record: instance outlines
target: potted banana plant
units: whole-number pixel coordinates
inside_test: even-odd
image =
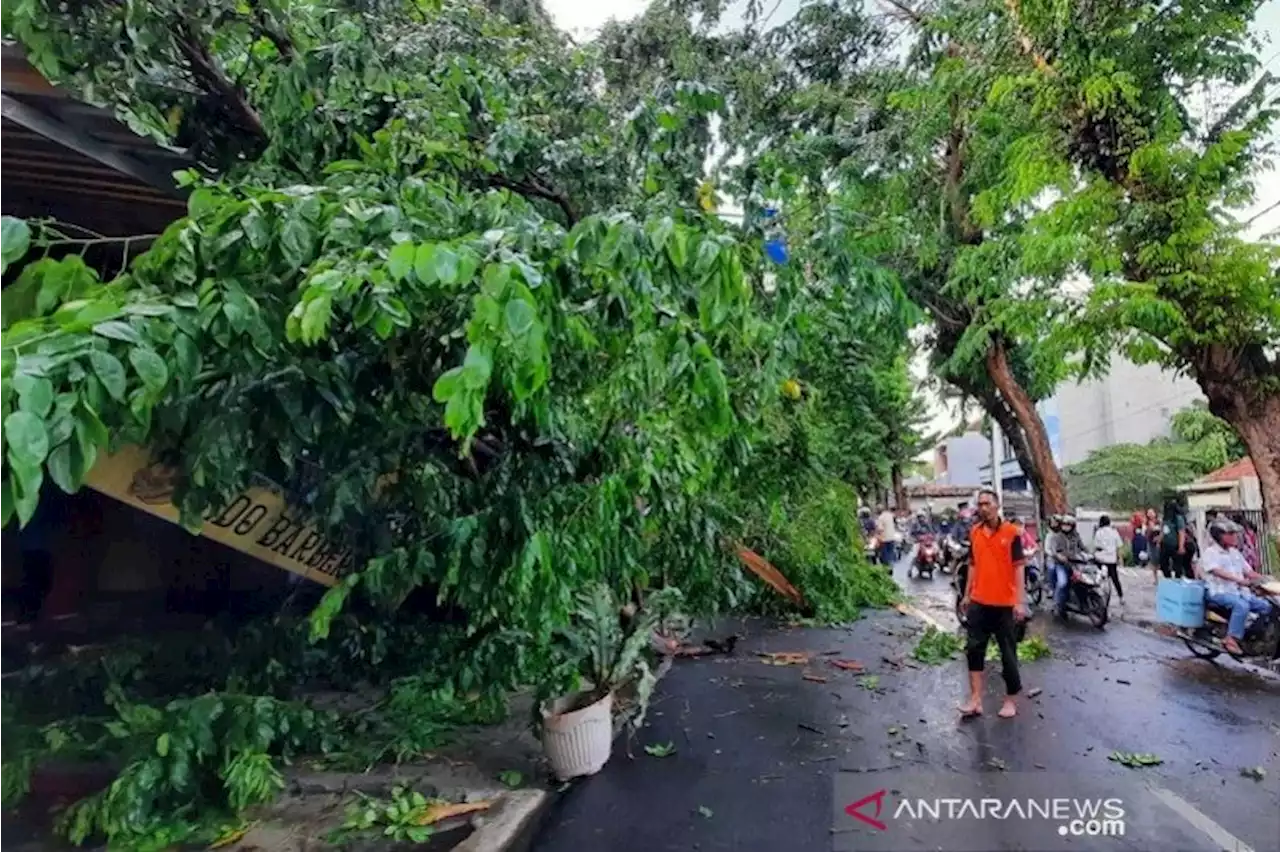
[[[616,719],[622,719],[635,730],[642,724],[657,676],[651,661],[652,632],[680,601],[680,591],[668,588],[651,594],[641,607],[621,606],[610,587],[600,582],[582,593],[570,625],[557,633],[557,645],[572,674],[570,688],[539,703],[539,721],[544,749],[555,776],[561,780],[598,773],[611,757]]]

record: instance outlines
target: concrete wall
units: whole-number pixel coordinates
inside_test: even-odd
[[[1108,375],[1102,378],[1059,386],[1054,396],[1061,432],[1062,464],[1069,465],[1083,460],[1093,450],[1121,443],[1144,444],[1156,437],[1167,436],[1172,415],[1202,397],[1197,385],[1189,379],[1175,375],[1154,365],[1137,365],[1122,358],[1114,358]]]
[[[948,485],[979,485],[982,481],[980,467],[990,460],[990,442],[978,432],[967,432],[960,436],[948,438],[940,445],[939,450],[945,452],[946,470],[937,470],[936,483]],[[937,452],[934,457],[941,458],[944,452]]]

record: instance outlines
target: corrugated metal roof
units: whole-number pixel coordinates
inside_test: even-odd
[[[73,99],[68,93],[49,84],[27,61],[18,47],[6,43],[1,49],[3,62],[0,87],[3,91],[2,144],[0,148],[0,179],[4,183],[0,203],[5,214],[31,218],[53,217],[110,236],[157,232],[185,212],[184,192],[175,185],[171,173],[191,165],[182,153],[170,150],[132,132],[107,111]]]

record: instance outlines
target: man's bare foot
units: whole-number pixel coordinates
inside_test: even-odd
[[[1016,703],[1012,697],[1006,697],[1003,702],[1001,708],[998,712],[999,718],[1011,718],[1015,716],[1017,712]]]
[[[971,698],[970,700],[962,704],[958,708],[961,714],[962,718],[969,718],[983,715],[983,711],[980,700],[976,698]]]
[[[1234,637],[1227,637],[1223,642],[1223,647],[1230,653],[1236,655],[1243,655],[1242,649]]]

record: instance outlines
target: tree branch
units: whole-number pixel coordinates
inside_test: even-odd
[[[292,42],[286,34],[280,31],[268,17],[259,0],[250,0],[249,5],[254,23],[259,32],[275,46],[282,59],[291,60],[295,57],[295,50]]]
[[[256,110],[249,104],[243,91],[236,86],[217,65],[204,44],[195,39],[186,23],[177,23],[175,40],[179,49],[190,65],[194,76],[203,81],[218,97],[222,105],[241,127],[264,141],[267,137],[266,130]]]
[[[491,175],[488,182],[490,186],[507,189],[528,198],[535,198],[550,201],[558,205],[564,214],[570,227],[576,225],[578,218],[568,198],[563,192],[547,186],[535,177],[521,181],[512,180],[501,175]]]

